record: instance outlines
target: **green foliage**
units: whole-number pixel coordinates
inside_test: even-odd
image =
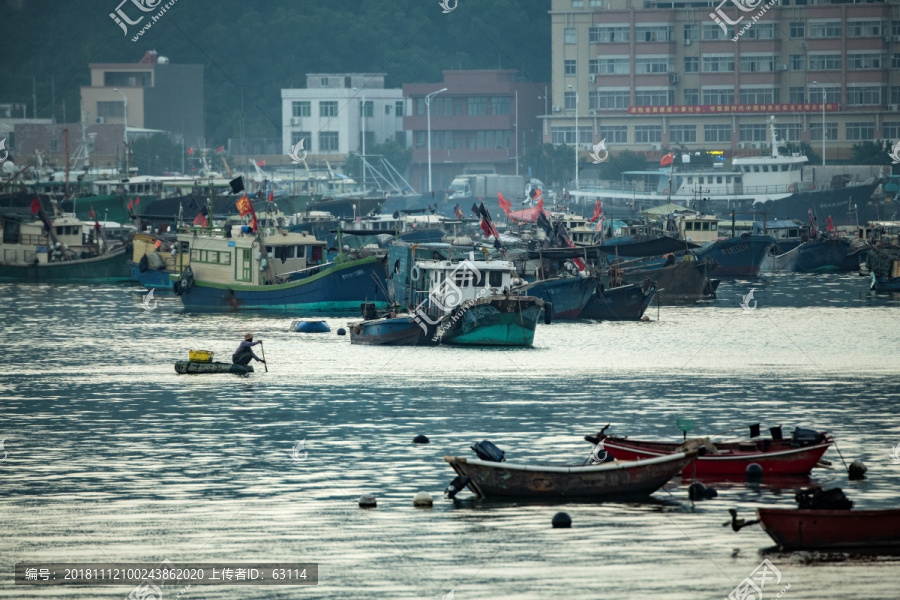
[[[574,179],[574,148],[563,144],[556,145],[545,143],[539,146],[528,148],[525,153],[524,160],[526,167],[531,167],[533,176],[549,186],[566,184],[570,179]]]
[[[407,149],[393,140],[389,140],[383,143],[375,145],[365,151],[370,164],[380,171],[383,170],[380,161],[377,157],[382,156],[401,174],[406,173],[412,158],[412,149]],[[344,172],[358,181],[361,176],[362,161],[357,154],[351,153],[345,165]]]
[[[890,141],[886,140],[877,140],[875,141],[867,141],[859,143],[853,145],[851,163],[857,165],[891,165],[892,161],[889,154],[892,150],[892,145]]]
[[[131,153],[130,162],[132,167],[137,167],[140,175],[161,175],[166,172],[180,172],[182,163],[181,145],[174,143],[166,134],[155,134],[148,137],[143,137],[132,142],[130,149]]]

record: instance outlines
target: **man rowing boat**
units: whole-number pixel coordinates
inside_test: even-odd
[[[248,365],[251,359],[265,363],[265,361],[254,354],[251,348],[255,345],[262,343],[262,340],[253,342],[253,336],[251,333],[247,333],[235,352],[232,358],[234,364],[245,366]]]

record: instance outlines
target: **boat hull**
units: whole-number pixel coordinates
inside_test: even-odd
[[[617,321],[639,321],[643,315],[656,293],[658,288],[654,282],[645,288],[633,284],[610,288],[597,287],[582,311],[580,317],[586,319]]]
[[[175,372],[181,374],[233,374],[244,375],[254,372],[253,365],[248,365],[244,366],[235,364],[218,362],[203,363],[188,361],[177,361],[175,364]]]
[[[540,298],[545,303],[551,303],[551,320],[564,319],[577,319],[594,292],[595,284],[592,279],[579,277],[562,277],[549,279],[528,284],[518,289],[524,295]]]
[[[126,251],[124,247],[120,247],[106,254],[91,258],[63,262],[43,263],[35,265],[5,264],[0,263],[0,281],[8,282],[50,283],[57,282],[73,283],[78,282],[117,282],[130,280],[126,266]]]
[[[884,548],[900,548],[900,509],[880,510],[824,510],[759,508],[756,513],[764,530],[783,550],[814,550]]]
[[[388,302],[381,291],[385,283],[384,270],[379,259],[373,256],[360,260],[337,264],[307,278],[276,285],[221,284],[196,280],[192,286],[182,292],[181,297],[185,312],[269,312],[278,313],[289,312],[299,315],[338,315],[359,314],[361,305],[368,302],[375,305],[376,310],[388,308]],[[380,282],[380,286],[376,284],[373,278]]]
[[[597,465],[565,466],[558,467],[537,465],[533,466],[448,456],[443,457],[459,475],[470,477],[469,489],[480,497],[491,498],[583,499],[596,500],[648,496],[664,485],[694,459],[695,454],[679,454],[642,461],[616,462]]]
[[[758,275],[762,265],[772,247],[776,245],[776,240],[770,236],[747,235],[735,238],[723,238],[702,247],[695,254],[699,260],[707,259],[716,261],[716,277],[750,277]]]
[[[654,268],[626,270],[627,277],[639,279],[649,278],[656,282],[659,290],[658,295],[659,302],[664,305],[681,303],[697,300],[706,297],[715,297],[715,289],[718,283],[712,284],[708,274],[716,269],[715,263],[707,261],[682,260],[670,265],[666,265]]]
[[[474,346],[532,346],[537,323],[543,308],[543,302],[534,297],[504,296],[491,296],[477,300],[471,305],[462,305],[451,314],[442,318],[432,339],[441,344]]]
[[[133,261],[127,261],[127,265],[132,279],[137,281],[143,285],[146,289],[155,289],[161,291],[172,291],[173,287],[173,282],[171,278],[172,273],[168,271],[160,270],[149,268],[142,272],[139,267],[139,264]]]
[[[850,240],[841,238],[817,240],[802,243],[789,251],[773,258],[774,267],[776,270],[805,273],[816,272],[841,272],[858,271],[860,264],[859,252],[852,249]]]
[[[413,346],[424,344],[426,337],[426,332],[421,326],[407,317],[392,318],[369,320],[349,326],[351,344],[370,345]]]

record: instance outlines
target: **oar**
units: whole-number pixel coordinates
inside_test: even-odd
[[[268,372],[266,359],[265,358],[264,349],[262,340],[260,340],[260,345],[262,357],[264,364],[264,368],[266,373]]]

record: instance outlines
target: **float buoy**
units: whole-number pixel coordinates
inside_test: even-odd
[[[564,512],[557,512],[553,517],[551,522],[553,528],[571,528],[572,521],[570,516]]]
[[[377,502],[373,494],[364,494],[358,499],[358,504],[360,508],[373,508],[377,507]]]
[[[413,442],[415,444],[426,444],[430,443],[430,441],[428,437],[420,434],[414,437]]]
[[[745,474],[748,479],[761,479],[763,476],[763,470],[761,466],[756,463],[752,463],[747,466],[745,470]]]
[[[417,282],[422,278],[422,269],[417,265],[413,267],[411,272],[410,277],[412,281]]]
[[[413,501],[413,505],[416,507],[428,508],[433,506],[433,500],[431,494],[427,492],[423,491],[417,493],[414,497]]]

